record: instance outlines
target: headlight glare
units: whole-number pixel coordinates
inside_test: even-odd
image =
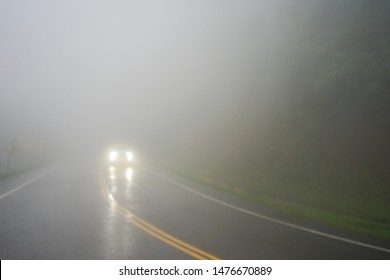
[[[118,155],[117,151],[112,151],[109,153],[109,157],[110,161],[115,161]]]
[[[128,160],[128,161],[132,161],[133,159],[133,154],[130,152],[126,152],[126,156]]]

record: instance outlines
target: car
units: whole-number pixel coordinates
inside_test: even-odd
[[[110,149],[108,150],[107,157],[108,164],[111,166],[117,166],[122,167],[131,166],[133,162],[134,158],[133,154],[131,150],[128,146],[124,145],[115,145]]]

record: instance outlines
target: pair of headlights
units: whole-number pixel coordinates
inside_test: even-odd
[[[109,160],[111,161],[115,161],[118,157],[118,152],[114,150],[112,151],[110,151],[109,156]],[[133,161],[133,154],[130,152],[126,152],[125,154],[128,161]]]

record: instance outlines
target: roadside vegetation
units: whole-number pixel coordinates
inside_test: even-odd
[[[44,150],[42,146],[34,142],[20,142],[14,141],[8,145],[0,148],[0,178],[10,177],[36,168],[46,164],[51,160],[51,158],[47,150]]]
[[[293,189],[300,193],[295,196],[286,197],[284,190],[281,195],[276,188],[275,193],[270,186],[263,188],[259,185],[252,188],[245,186],[244,182],[237,185],[230,185],[225,182],[221,182],[210,178],[213,176],[205,177],[194,174],[193,170],[185,170],[175,167],[162,164],[160,166],[180,176],[209,187],[218,189],[237,196],[247,200],[252,201],[295,215],[310,219],[316,220],[333,226],[350,230],[386,239],[390,239],[390,223],[377,218],[375,215],[386,217],[388,214],[388,207],[387,202],[377,195],[373,195],[369,198],[365,198],[357,199],[355,194],[353,199],[349,198],[351,194],[339,192],[337,196],[332,196],[330,191],[319,191],[313,188],[309,191],[303,188],[289,186]],[[380,199],[382,202],[377,203]]]
[[[297,34],[295,42],[288,46],[279,61],[280,72],[284,75],[278,82],[278,91],[284,94],[276,94],[270,109],[256,101],[256,92],[242,93],[247,97],[225,116],[217,118],[203,127],[195,129],[186,145],[178,146],[177,156],[171,152],[169,165],[187,176],[243,197],[273,206],[291,212],[338,226],[390,239],[390,16],[390,4],[386,1],[335,1],[314,1],[310,9],[295,12],[310,23],[306,29]]]

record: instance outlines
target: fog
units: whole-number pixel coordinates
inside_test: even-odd
[[[124,140],[152,149],[198,137],[200,131],[206,132],[227,123],[245,112],[247,106],[258,106],[259,110],[274,110],[275,100],[280,99],[280,81],[283,77],[285,59],[289,49],[293,47],[305,27],[303,12],[288,1],[1,1],[0,6],[0,88],[0,125],[2,133],[1,144],[3,148],[13,141],[38,141],[60,149],[68,145],[88,145],[94,142]]]
[[[343,134],[355,127],[367,136],[366,131],[360,129],[362,120],[355,118],[370,101],[349,102],[356,90],[385,88],[386,76],[367,81],[356,74],[372,77],[384,75],[388,70],[369,66],[385,60],[387,31],[385,20],[389,5],[362,0],[330,1],[289,0],[267,1],[0,1],[0,105],[1,151],[9,150],[12,143],[33,142],[57,151],[100,145],[113,142],[127,142],[150,152],[188,156],[185,152],[199,153],[204,150],[217,153],[236,149],[243,157],[255,149],[279,150],[270,146],[279,141],[281,147],[298,152],[299,147],[286,147],[298,141],[304,149],[307,143],[299,138],[306,135],[315,144],[325,135]],[[379,109],[371,107],[363,109],[370,116]],[[360,138],[352,132],[347,135],[349,139]],[[335,93],[342,93],[343,97],[336,97]],[[349,104],[358,104],[353,110]]]
[[[135,159],[149,158],[151,162],[211,185],[251,198],[274,197],[278,199],[387,224],[388,229],[390,208],[389,175],[390,155],[390,2],[365,0],[266,0],[122,1],[20,1],[0,1],[0,176],[24,163],[44,162],[58,155],[74,156],[82,151],[95,151],[115,143],[127,143],[134,148]]]

